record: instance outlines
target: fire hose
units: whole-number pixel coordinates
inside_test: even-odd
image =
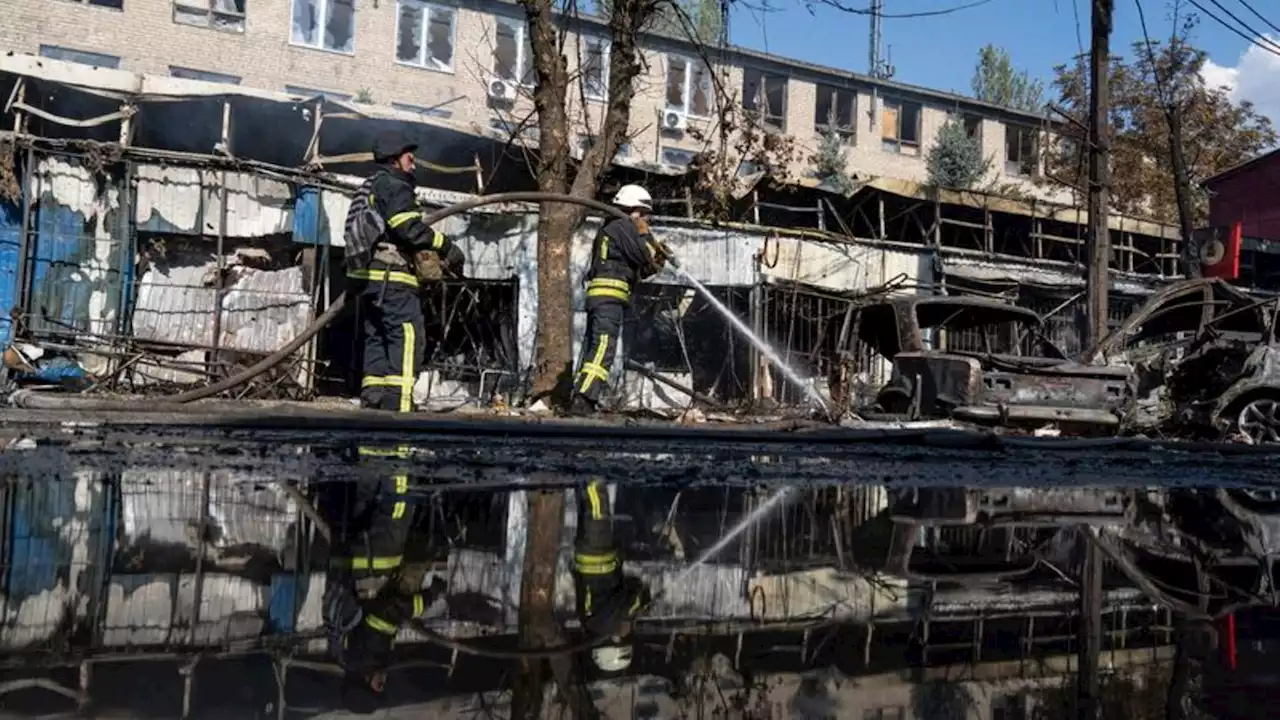
[[[149,402],[147,407],[158,411],[168,409],[164,405],[178,405],[209,398],[245,384],[280,364],[308,342],[340,315],[347,301],[347,292],[342,292],[311,324],[292,340],[275,352],[232,376],[203,387],[157,399],[159,406]],[[437,210],[424,216],[422,222],[430,226],[450,217],[489,205],[523,202],[563,203],[574,204],[625,220],[629,216],[618,208],[596,200],[546,192],[510,192],[479,197]],[[11,398],[11,402],[21,408],[44,410],[73,409],[96,411],[137,410],[137,403],[79,397],[72,397],[40,392],[17,392]],[[673,257],[667,261],[676,266]]]

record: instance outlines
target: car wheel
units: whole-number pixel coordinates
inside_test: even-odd
[[[1239,433],[1245,441],[1254,444],[1280,443],[1280,399],[1269,397],[1260,397],[1249,402],[1242,407],[1238,415],[1236,425]]]

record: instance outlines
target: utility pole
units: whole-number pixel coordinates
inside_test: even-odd
[[[1087,296],[1085,346],[1095,351],[1108,329],[1110,262],[1109,198],[1111,141],[1109,124],[1111,103],[1109,78],[1110,56],[1109,47],[1113,24],[1114,0],[1092,0],[1090,61],[1091,65],[1089,132],[1089,160],[1088,212],[1090,224],[1086,286]],[[1101,624],[1103,562],[1093,528],[1081,527],[1086,542],[1085,557],[1081,570],[1077,678],[1077,713],[1082,720],[1097,720],[1100,716],[1099,687],[1099,657],[1102,650],[1102,629]]]
[[[1092,0],[1091,64],[1089,134],[1089,168],[1088,209],[1090,226],[1088,251],[1086,324],[1085,346],[1094,350],[1107,331],[1110,249],[1109,220],[1110,148],[1111,143],[1109,120],[1111,104],[1109,80],[1109,48],[1113,22],[1114,0]]]
[[[869,58],[868,74],[871,78],[876,79],[882,78],[882,62],[881,58],[882,42],[882,28],[883,0],[871,0],[869,9],[870,25]],[[873,82],[869,115],[870,127],[873,131],[877,128],[880,118],[878,95],[878,85]]]

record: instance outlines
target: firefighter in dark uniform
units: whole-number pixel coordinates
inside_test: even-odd
[[[466,255],[443,234],[423,223],[423,213],[416,203],[414,170],[416,145],[392,134],[378,137],[373,148],[374,160],[382,167],[363,184],[353,200],[346,222],[346,272],[350,293],[357,298],[364,341],[361,386],[361,407],[407,412],[412,411],[412,389],[424,359],[424,317],[418,279],[412,264],[418,251],[429,250],[437,253],[452,274],[460,274]]]
[[[607,641],[591,650],[591,657],[595,666],[605,674],[619,673],[628,669],[632,661],[631,625],[637,615],[649,604],[651,597],[649,589],[639,578],[622,573],[622,558],[617,546],[606,485],[601,480],[593,480],[577,492],[578,524],[575,543],[574,574],[577,613],[584,629],[593,637],[608,637]]]
[[[653,237],[648,228],[648,216],[652,210],[652,199],[645,189],[637,185],[624,185],[611,202],[631,215],[628,219],[616,219],[604,226],[593,243],[591,262],[586,278],[586,330],[575,380],[571,413],[588,414],[597,410],[613,364],[624,319],[635,285],[660,271],[669,257],[668,249]]]

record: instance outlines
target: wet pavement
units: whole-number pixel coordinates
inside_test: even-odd
[[[1028,717],[1068,716],[1077,640],[1078,580],[1086,547],[1106,552],[1101,667],[1114,669],[1103,689],[1111,708],[1139,718],[1134,702],[1162,708],[1184,619],[1217,629],[1204,668],[1236,663],[1272,637],[1272,557],[1280,551],[1280,501],[1272,493],[1280,454],[1266,447],[1006,437],[954,431],[665,426],[390,417],[377,413],[318,414],[262,409],[251,412],[122,413],[9,411],[0,422],[3,577],[0,681],[39,677],[46,687],[0,686],[0,715],[25,718],[73,710],[82,699],[101,717],[201,717],[215,718],[344,717],[337,680],[325,664],[319,608],[325,570],[308,516],[298,504],[319,483],[410,473],[417,521],[406,561],[423,585],[439,576],[454,595],[482,596],[496,609],[490,618],[460,618],[445,601],[427,610],[428,628],[487,647],[514,647],[530,490],[568,488],[598,476],[610,481],[618,542],[628,566],[658,597],[636,625],[635,662],[621,678],[587,670],[590,695],[603,717],[666,717],[722,711],[736,717]],[[383,717],[507,717],[516,662],[452,652],[407,629],[401,636]],[[570,493],[554,602],[563,627],[579,638],[568,564],[576,521]],[[698,568],[690,565],[784,485],[794,490]],[[354,443],[414,448],[409,460],[351,461]],[[1212,699],[1224,673],[1206,671],[1194,702]],[[563,707],[547,692],[543,717],[560,717]],[[1239,616],[1228,645],[1222,618]]]

